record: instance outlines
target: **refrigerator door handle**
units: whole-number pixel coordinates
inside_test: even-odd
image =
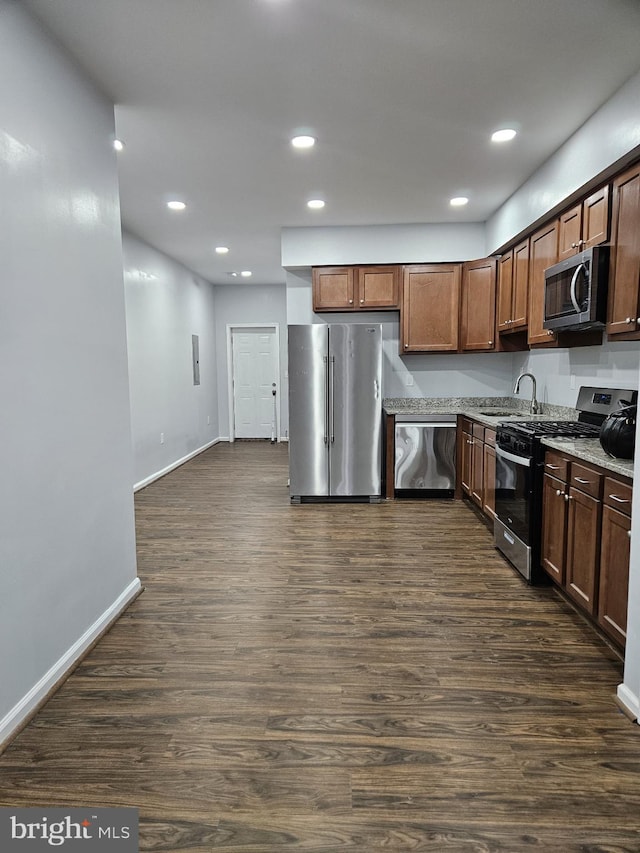
[[[329,440],[329,385],[330,381],[329,376],[329,360],[327,356],[323,356],[323,360],[325,367],[325,384],[324,405],[325,409],[324,416],[324,444],[327,445]]]
[[[329,397],[330,419],[330,440],[331,444],[335,444],[335,408],[334,404],[335,398],[335,357],[331,356],[329,360],[329,375],[330,379],[329,384]]]

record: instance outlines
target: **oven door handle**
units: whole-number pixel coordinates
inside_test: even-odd
[[[531,467],[531,459],[526,457],[519,456],[508,452],[496,446],[495,450],[497,455],[507,460],[526,467]]]

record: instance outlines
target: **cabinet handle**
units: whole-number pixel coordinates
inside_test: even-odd
[[[353,303],[353,299],[349,299],[349,304],[352,304]]]
[[[491,339],[489,342],[488,340],[488,345],[491,346],[492,346],[494,342]]]
[[[631,536],[631,530],[628,530],[628,537],[630,540]]]
[[[630,502],[630,501],[626,499],[622,499],[615,495],[611,494],[608,497],[616,502],[625,504]]]
[[[548,464],[547,462],[546,467],[552,470],[559,470],[560,468],[560,466],[556,466],[549,463]]]
[[[360,299],[360,304],[364,304],[364,299]]]
[[[573,500],[573,496],[565,494],[565,501],[569,501]]]
[[[589,484],[591,481],[575,476],[574,479],[578,482],[582,484]]]
[[[628,324],[635,322],[634,318],[628,317],[625,322]]]
[[[564,496],[565,494],[562,490],[558,489],[557,491],[556,489],[556,495],[559,496]]]
[[[549,329],[548,331],[547,329],[547,334],[550,336],[554,334],[553,330]]]
[[[577,248],[578,244],[574,242],[571,243],[571,248]]]

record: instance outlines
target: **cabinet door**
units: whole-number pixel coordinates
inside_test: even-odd
[[[350,267],[320,267],[312,269],[313,311],[337,310],[354,310],[354,269]]]
[[[557,584],[563,586],[565,581],[565,567],[567,524],[567,516],[566,483],[545,473],[543,480],[542,550],[541,561],[543,568]]]
[[[607,241],[609,237],[610,217],[610,198],[609,185],[605,185],[591,195],[583,202],[582,223],[582,236],[581,251]]]
[[[360,267],[357,271],[358,308],[363,309],[377,310],[382,309],[397,309],[399,304],[400,266],[391,266],[387,267]]]
[[[640,163],[618,177],[613,184],[612,242],[609,281],[609,294],[606,332],[610,335],[634,333],[638,330],[640,274]]]
[[[513,249],[500,257],[498,265],[498,284],[497,309],[497,323],[499,331],[509,331],[512,321],[512,300],[513,284],[514,254]]]
[[[496,519],[495,506],[496,465],[496,455],[494,447],[484,444],[484,477],[483,500],[483,512],[492,519]]]
[[[465,351],[489,351],[495,348],[496,275],[496,258],[487,258],[464,263],[462,278],[462,303],[460,333],[461,349]]]
[[[427,264],[404,267],[402,307],[403,352],[441,352],[458,350],[458,337],[461,281],[461,264]]]
[[[461,484],[463,490],[468,496],[471,492],[472,452],[473,441],[471,433],[463,429],[462,436],[461,473]]]
[[[471,448],[472,452],[471,457],[471,499],[482,508],[484,499],[484,442],[473,436]]]
[[[559,219],[559,231],[558,260],[563,260],[581,251],[582,220],[582,204],[578,204],[561,215]]]
[[[605,505],[602,515],[602,532],[598,605],[598,622],[605,632],[621,646],[625,646],[626,636],[630,542],[631,517]]]
[[[552,344],[556,343],[556,336],[551,330],[543,329],[545,292],[544,287],[544,270],[557,262],[558,229],[557,220],[554,220],[532,236],[529,269],[529,300],[528,339],[529,345]]]
[[[526,328],[528,320],[529,274],[529,240],[528,238],[514,248],[513,281],[512,314],[511,329],[522,329]]]
[[[601,501],[574,488],[569,488],[569,509],[565,589],[572,599],[591,615],[595,615],[597,590],[596,586],[599,563],[601,516]]]

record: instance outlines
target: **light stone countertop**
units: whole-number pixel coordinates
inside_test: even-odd
[[[493,429],[501,422],[527,421],[577,420],[579,413],[574,409],[542,403],[543,412],[538,415],[530,415],[529,410],[529,400],[512,397],[482,397],[452,398],[387,398],[383,400],[383,409],[387,414],[399,417],[403,415],[423,415],[442,414],[465,415]],[[562,451],[586,462],[590,462],[614,473],[633,478],[633,461],[617,459],[608,456],[601,447],[598,439],[581,439],[544,437],[541,442],[546,446]],[[497,413],[508,411],[514,413],[507,415]]]
[[[633,478],[634,464],[632,460],[615,459],[607,455],[602,448],[597,438],[588,438],[546,437],[541,440],[543,445],[566,453],[586,462],[594,464],[614,473]]]
[[[542,414],[532,415],[529,411],[529,400],[512,397],[470,397],[460,398],[452,397],[450,398],[387,398],[383,400],[383,409],[387,414],[401,417],[403,415],[424,415],[441,414],[464,415],[474,419],[486,426],[496,427],[500,422],[538,420],[544,421],[555,420],[577,420],[578,412],[574,409],[546,404],[542,404]]]

